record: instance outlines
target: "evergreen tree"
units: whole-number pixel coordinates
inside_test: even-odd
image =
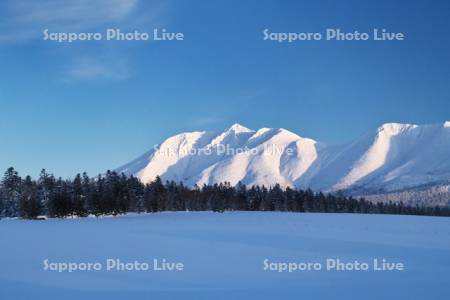
[[[42,212],[47,214],[48,212],[47,210],[48,202],[55,187],[55,179],[53,175],[47,173],[45,169],[42,169],[39,176],[37,183],[38,196],[44,211]]]
[[[42,212],[42,206],[41,202],[38,197],[38,192],[37,187],[35,182],[33,182],[30,176],[27,176],[23,182],[21,195],[20,196],[20,217],[28,219],[36,219]]]
[[[19,176],[17,171],[15,171],[13,167],[9,167],[4,174],[1,184],[1,203],[2,211],[0,212],[0,216],[7,217],[15,217],[19,215],[19,204],[21,189],[21,184],[22,180]]]
[[[145,207],[147,212],[152,212],[165,211],[166,206],[165,204],[166,194],[166,190],[159,176],[157,176],[156,179],[145,187],[144,196]]]
[[[54,190],[49,200],[48,205],[48,211],[50,217],[66,217],[72,215],[73,211],[71,203],[71,197],[68,185],[68,183],[60,178],[58,178],[56,182]]]
[[[72,189],[71,206],[73,210],[72,210],[71,214],[74,215],[83,217],[87,215],[87,211],[85,202],[86,198],[86,195],[84,194],[82,180],[80,173],[79,175],[78,173],[72,183]]]
[[[240,210],[240,211],[244,210],[248,210],[248,201],[247,197],[248,197],[247,187],[241,182],[239,182],[236,189],[236,194],[233,198],[232,210]]]
[[[269,190],[269,196],[271,208],[270,210],[280,211],[284,211],[285,206],[284,195],[283,191],[278,183],[274,187]]]

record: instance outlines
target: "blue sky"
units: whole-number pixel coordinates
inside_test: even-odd
[[[299,134],[329,143],[345,142],[385,122],[424,123],[438,123],[450,119],[450,1],[233,1],[141,1],[137,0],[19,1],[5,0],[0,5],[0,171],[14,165],[21,174],[36,176],[42,167],[67,178],[85,170],[93,175],[122,165],[173,134],[193,130],[221,130],[237,122],[251,128],[268,127],[283,127]],[[106,28],[148,31],[158,28],[184,33],[185,39],[180,42],[121,42],[101,41],[62,43],[42,41],[42,31],[45,27],[51,31],[102,32]],[[362,42],[313,41],[288,44],[264,41],[262,31],[266,28],[274,32],[322,32],[327,28],[340,28],[345,31],[371,32],[374,27],[406,34],[405,41],[387,42],[366,41]]]

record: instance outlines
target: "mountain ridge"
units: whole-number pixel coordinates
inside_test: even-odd
[[[181,133],[167,139],[160,144],[131,162],[115,170],[117,171],[136,176],[146,183],[159,176],[164,180],[182,181],[188,186],[229,182],[233,185],[241,182],[247,185],[261,185],[270,186],[278,183],[284,187],[310,188],[317,191],[358,190],[384,192],[389,192],[450,179],[450,121],[437,124],[422,125],[393,123],[386,123],[371,131],[347,143],[340,145],[329,145],[299,135],[283,128],[263,128],[253,130],[236,123],[222,132],[216,133],[201,131]]]

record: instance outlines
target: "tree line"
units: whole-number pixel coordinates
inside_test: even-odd
[[[138,178],[110,171],[92,178],[85,173],[76,175],[73,179],[57,178],[43,169],[36,181],[29,176],[22,178],[12,166],[5,172],[0,184],[0,217],[18,217],[26,219],[35,219],[41,216],[56,217],[60,218],[77,216],[78,217],[125,214],[129,212],[146,213],[168,211],[212,211],[216,212],[233,211],[269,211],[381,214],[450,216],[450,207],[411,206],[400,203],[373,203],[361,198],[347,197],[341,193],[331,194],[289,188],[283,189],[278,185],[272,187],[258,186],[248,187],[240,183],[235,186],[225,183],[190,188],[180,183],[172,181],[163,182],[159,176],[151,183],[143,184]]]

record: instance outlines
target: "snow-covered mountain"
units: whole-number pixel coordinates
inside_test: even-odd
[[[229,182],[233,185],[239,182],[249,185],[263,185],[270,186],[278,183],[283,186],[293,186],[325,191],[350,190],[367,193],[392,191],[432,183],[450,182],[450,121],[442,124],[426,125],[416,125],[392,123],[385,124],[345,145],[326,145],[309,138],[302,137],[285,129],[262,128],[256,131],[237,124],[218,134],[203,131],[184,133],[168,138],[164,142],[135,160],[115,171],[137,176],[144,182],[149,182],[159,175],[164,180],[181,181],[188,185],[200,185],[221,182]]]

